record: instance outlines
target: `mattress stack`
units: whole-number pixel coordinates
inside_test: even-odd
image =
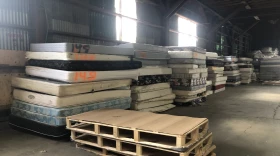
[[[172,92],[169,81],[171,77],[172,71],[171,69],[167,67],[167,61],[170,59],[167,49],[163,47],[151,45],[143,44],[134,44],[131,43],[127,44],[122,44],[118,47],[129,48],[133,48],[134,52],[133,60],[142,62],[142,68],[138,69],[139,73],[138,80],[133,80],[131,89],[132,93],[132,103],[131,108],[135,110],[150,112],[160,112],[168,110],[175,107],[173,104],[175,96]]]
[[[212,81],[207,81],[206,84],[206,96],[212,95],[214,93],[212,89]]]
[[[45,44],[31,44],[31,52],[27,52],[26,56],[28,60],[26,68],[27,77],[14,77],[11,84],[16,88],[13,92],[14,99],[11,110],[10,125],[42,134],[54,137],[60,137],[69,134],[65,129],[66,123],[65,117],[101,108],[109,108],[128,109],[131,105],[131,92],[130,87],[132,79],[137,79],[138,75],[138,69],[142,66],[140,61],[131,61],[131,58],[134,54],[133,49],[93,45],[89,45],[66,43],[49,43]]]
[[[208,76],[206,65],[206,59],[205,50],[200,48],[192,47],[168,47],[169,51],[169,54],[171,58],[169,61],[169,67],[172,68],[172,74],[171,85],[173,92],[177,95],[175,100],[176,104],[187,104],[191,102],[200,102],[200,99],[206,95],[206,88],[207,74]]]
[[[226,85],[229,86],[236,86],[240,85],[241,81],[240,73],[239,69],[238,64],[235,63],[239,60],[234,56],[225,56],[223,57],[224,59],[224,64],[225,62],[224,69],[224,75],[228,77],[227,78]]]
[[[259,76],[260,80],[265,81],[279,81],[280,79],[280,57],[276,57],[274,58],[264,58],[264,59],[260,61],[260,74]]]
[[[209,79],[212,83],[212,87],[213,93],[217,93],[225,90],[225,85],[227,80],[227,76],[224,76],[224,64],[223,59],[220,59],[217,53],[213,52],[207,52],[206,55],[207,58],[206,63],[208,70],[208,81]]]
[[[241,84],[247,84],[251,83],[252,79],[251,80],[253,73],[254,69],[252,63],[253,60],[250,58],[245,58],[243,57],[238,59],[238,63],[237,63],[239,67],[241,76]]]

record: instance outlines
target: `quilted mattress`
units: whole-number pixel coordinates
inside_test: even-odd
[[[222,76],[224,77],[218,77],[211,79],[213,82],[226,81],[227,80],[227,76]]]
[[[13,105],[11,109],[11,114],[12,114],[19,117],[45,124],[53,126],[59,126],[66,125],[66,121],[65,117],[86,112],[97,109],[109,108],[118,109],[126,109],[130,108],[130,102],[131,102],[130,98],[125,98],[127,99],[119,99],[108,101],[103,102],[84,106],[76,107],[65,109],[56,109],[44,107],[42,107],[18,101],[17,104]],[[21,107],[22,109],[19,108]]]
[[[227,76],[231,76],[240,75],[240,71],[238,70],[234,70],[230,71],[224,71],[224,75]]]
[[[218,54],[215,52],[206,52],[206,56],[209,57],[214,57],[218,58]]]
[[[197,95],[198,94],[206,91],[206,87],[203,88],[198,90],[192,91],[177,90],[173,90],[173,93],[177,96],[175,97],[180,96],[190,96]]]
[[[14,99],[42,106],[50,107],[55,108],[60,108],[90,104],[97,102],[100,102],[118,98],[130,97],[131,91],[129,90],[113,90],[103,91],[92,93],[81,94],[63,97],[60,97],[44,94],[33,92],[23,90],[15,89],[14,90],[13,95]]]
[[[88,44],[72,43],[34,43],[36,44],[31,44],[30,49],[34,52],[65,52],[84,53],[103,54],[116,55],[120,55],[133,56],[134,54],[134,50],[131,48],[123,48],[114,46],[110,46],[92,45]]]
[[[206,64],[206,60],[202,59],[195,59],[181,58],[174,58],[176,59],[171,58],[168,62],[170,64],[191,64],[204,65]]]
[[[199,68],[195,69],[183,68],[172,68],[172,73],[177,73],[175,74],[180,73],[184,73],[182,74],[186,73],[189,74],[200,73],[204,73],[208,71],[208,69],[206,68]]]
[[[112,89],[122,87],[126,87],[130,86],[132,82],[131,79],[118,80],[104,81],[95,82],[81,83],[75,83],[71,84],[62,82],[53,81],[41,79],[30,77],[13,77],[12,80],[12,86],[16,88],[21,88],[27,90],[58,96],[66,96],[79,94],[99,91]]]
[[[17,100],[13,100],[12,106],[13,108],[22,110],[30,112],[47,116],[58,117],[65,117],[93,110],[107,108],[116,108],[125,109],[130,108],[131,99],[130,97],[126,97],[124,98],[120,98],[112,99],[100,102],[91,103],[83,105],[74,106],[70,107],[58,108],[52,108],[33,104],[22,101]]]
[[[207,80],[206,79],[208,78],[204,77],[206,78],[189,79],[183,79],[179,78],[175,79],[176,78],[171,79],[170,84],[173,86],[194,86],[201,85],[205,85]]]
[[[26,57],[27,59],[42,60],[56,60],[81,61],[129,61],[132,59],[128,56],[109,55],[101,54],[96,54],[82,53],[64,52],[28,52],[26,53]]]
[[[144,67],[139,69],[138,70],[139,76],[155,75],[167,75],[171,74],[170,75],[172,74],[172,70],[171,68],[159,67]]]
[[[212,67],[208,67],[208,71],[224,71],[224,67],[220,67],[210,66]]]
[[[168,105],[164,105],[156,107],[148,108],[139,110],[139,111],[150,112],[155,112],[153,113],[159,112],[163,112],[171,109],[177,106],[173,105],[174,104],[166,104]]]
[[[70,137],[70,131],[68,131],[65,127],[65,125],[61,126],[53,126],[30,120],[20,117],[16,116],[11,114],[9,117],[9,123],[11,126],[12,127],[18,129],[25,130],[37,133],[43,135],[47,136],[52,137],[58,138],[66,136]]]
[[[52,69],[39,67],[30,66],[26,66],[26,74],[34,76],[39,77],[60,81],[72,83],[86,82],[99,81],[111,80],[126,79],[137,79],[139,74],[138,75],[138,70],[130,70],[110,71],[68,71]]]
[[[150,92],[159,90],[166,89],[170,88],[170,84],[168,83],[156,83],[158,84],[154,84],[142,86],[132,86],[131,88],[131,92],[133,93],[137,93]]]
[[[145,103],[150,102],[163,101],[170,100],[174,100],[176,96],[175,94],[171,93],[172,94],[168,94],[164,96],[154,98],[141,101],[133,101],[135,104],[135,102],[140,103],[141,102]]]
[[[205,85],[200,85],[196,86],[172,86],[173,91],[174,90],[178,90],[191,91],[195,91],[200,89],[205,88]]]
[[[169,46],[167,47],[169,51],[190,51],[197,52],[201,53],[206,54],[206,49],[200,48],[201,47],[187,46]]]
[[[61,70],[70,71],[107,71],[122,70],[137,69],[142,67],[142,63],[138,61],[73,61],[55,60],[30,60],[27,62],[27,66],[34,66],[46,68]]]
[[[161,101],[147,102],[136,102],[132,103],[132,109],[136,110],[140,110],[150,108],[156,107],[169,104],[173,103],[173,100],[163,100],[165,101]]]
[[[180,59],[184,58],[189,59],[197,59],[206,60],[206,55],[198,52],[186,51],[170,51],[168,52],[172,60],[173,59]]]
[[[140,51],[135,51],[134,58],[140,59],[151,60],[166,60],[170,59],[170,57],[168,53],[166,52],[149,51],[142,50]]]
[[[172,89],[164,89],[162,90],[154,91],[150,92],[140,93],[135,93],[131,94],[132,100],[135,101],[142,101],[146,100],[160,97],[172,94]]]
[[[170,76],[173,78],[177,78],[188,79],[200,78],[200,74],[198,73],[190,74],[180,73],[176,74],[178,73],[174,73]]]
[[[138,80],[134,80],[132,81],[132,85],[142,86],[144,85],[148,85],[160,83],[166,83],[170,81],[171,77],[171,75],[148,75],[146,76],[140,76],[139,75]]]
[[[198,68],[198,65],[192,64],[169,64],[168,67],[171,68],[183,68],[196,69]]]

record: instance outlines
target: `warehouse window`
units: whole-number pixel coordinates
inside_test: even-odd
[[[178,38],[178,46],[196,46],[197,38],[197,24],[194,22],[185,18],[179,17],[178,18],[178,33],[179,31]]]
[[[136,42],[137,32],[137,23],[135,20],[124,17],[117,16],[116,19],[116,39],[122,41],[134,43]],[[122,15],[137,19],[136,10],[136,4],[135,0],[115,0],[115,5],[116,13],[122,14]]]

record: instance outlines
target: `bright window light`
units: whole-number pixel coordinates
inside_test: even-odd
[[[127,42],[136,43],[137,31],[137,22],[134,20],[124,17],[117,16],[116,19],[116,39],[119,40]],[[115,8],[117,13],[133,18],[137,19],[136,8],[136,4],[135,0],[115,0]]]
[[[179,31],[178,38],[178,46],[196,46],[197,38],[197,24],[194,22],[181,17],[178,17],[178,33]]]

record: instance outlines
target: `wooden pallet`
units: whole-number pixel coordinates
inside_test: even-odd
[[[77,147],[97,154],[100,155],[127,155],[140,156],[144,155],[163,156],[167,155],[170,156],[213,156],[211,155],[216,147],[216,146],[212,145],[212,133],[208,134],[205,138],[200,140],[199,142],[192,146],[191,147],[188,151],[182,152],[171,150],[156,147],[152,146],[143,145],[135,143],[118,140],[100,136],[96,135],[91,135],[79,133],[77,133],[76,132],[74,141],[76,142]]]
[[[162,114],[158,114],[147,112],[130,111],[126,110],[112,109],[104,109],[102,110],[96,110],[89,112],[77,115],[71,116],[66,118],[67,129],[71,130],[73,134],[73,132],[87,133],[88,134],[95,135],[132,142],[164,148],[176,150],[180,151],[184,151],[188,149],[191,145],[195,144],[198,140],[204,137],[208,132],[209,127],[207,118],[194,118],[182,116],[177,116]],[[72,134],[71,137],[74,141],[74,137]]]

